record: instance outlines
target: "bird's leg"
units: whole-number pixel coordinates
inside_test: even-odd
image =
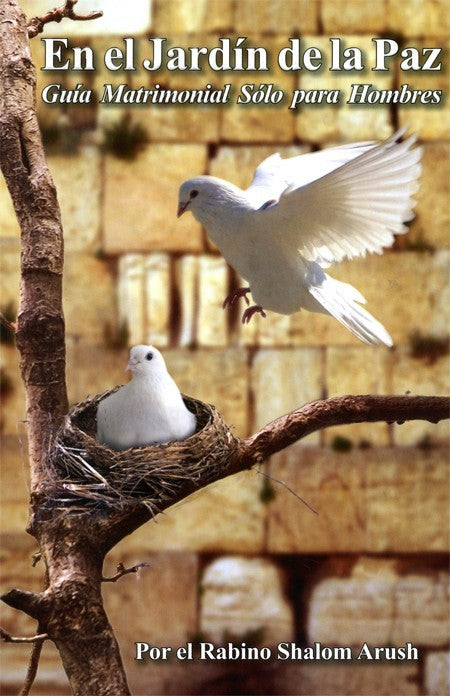
[[[223,303],[223,310],[228,306],[234,306],[239,299],[243,296],[248,306],[250,304],[248,299],[246,295],[250,292],[250,288],[249,287],[245,288],[239,288],[231,292],[225,299]]]
[[[258,312],[265,318],[266,314],[261,306],[257,305],[252,305],[254,306],[249,307],[245,310],[243,315],[242,318],[242,323],[244,324],[249,323],[253,315]]]

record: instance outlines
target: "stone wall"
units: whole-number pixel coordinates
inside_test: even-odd
[[[38,98],[38,111],[62,210],[66,244],[64,295],[67,333],[67,376],[71,403],[122,382],[129,344],[152,342],[163,351],[168,367],[182,391],[215,404],[240,437],[248,435],[272,419],[313,399],[342,394],[447,394],[449,128],[448,105],[439,108],[318,106],[295,111],[283,107],[137,107],[93,105],[48,106]],[[448,592],[449,504],[447,425],[419,422],[400,425],[362,424],[333,428],[313,434],[265,463],[261,470],[241,474],[204,489],[122,542],[109,556],[107,573],[118,563],[150,562],[150,568],[104,589],[107,610],[117,633],[134,694],[170,694],[445,694],[448,688],[449,608]],[[248,186],[254,166],[275,150],[287,156],[342,142],[383,138],[405,123],[424,145],[423,172],[415,219],[408,234],[383,254],[334,266],[330,274],[356,286],[367,299],[369,309],[393,335],[395,349],[365,347],[333,319],[304,312],[288,317],[273,314],[242,327],[239,311],[222,311],[222,299],[239,282],[191,215],[176,219],[178,185],[190,176],[205,172]],[[99,58],[95,73],[37,72],[37,89],[58,81],[71,89],[81,82],[100,93],[105,82],[149,87],[155,77],[144,71],[110,73],[102,66],[101,53],[133,35],[140,55],[147,55],[149,36],[168,37],[176,46],[216,46],[220,36],[245,36],[274,55],[293,36],[301,36],[307,46],[327,47],[329,37],[342,36],[348,44],[370,52],[372,36],[395,37],[406,45],[448,47],[449,12],[447,0],[378,0],[368,3],[351,0],[133,0],[126,13],[106,2],[85,3],[87,9],[104,8],[103,20],[47,26],[45,36],[69,36],[74,46],[91,46]],[[14,346],[2,342],[2,585],[39,589],[42,569],[30,567],[34,541],[23,532],[27,517],[27,472],[24,398]],[[174,647],[211,638],[218,642],[231,637],[238,644],[274,646],[281,641],[332,646],[402,645],[409,641],[420,650],[418,662],[306,662],[135,662],[134,641]],[[195,88],[210,83],[274,82],[282,89],[348,89],[353,81],[369,81],[387,89],[406,82],[414,89],[446,89],[446,73],[402,73],[396,59],[385,74],[284,73],[278,69],[269,75],[159,72],[156,79],[169,88]],[[0,185],[1,307],[17,309],[19,274],[19,231],[3,180]],[[105,130],[125,116],[146,129],[146,142],[134,160],[119,159],[102,146]],[[45,645],[35,694],[68,694],[56,651]],[[25,671],[27,648],[7,645],[3,652],[3,693],[15,693]],[[34,632],[29,619],[3,608],[2,625],[16,635]],[[50,9],[46,0],[20,2],[29,16]],[[38,38],[31,43],[36,66],[43,65],[43,45]]]

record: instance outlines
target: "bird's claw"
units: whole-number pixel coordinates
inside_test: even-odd
[[[242,318],[242,323],[244,324],[248,324],[255,313],[260,313],[262,317],[266,318],[266,314],[261,306],[257,305],[252,305],[254,306],[249,307],[245,310],[243,315]]]
[[[249,300],[246,294],[250,292],[250,288],[239,288],[231,292],[225,299],[222,306],[224,310],[228,306],[233,307],[239,299],[243,297],[248,305],[250,304]]]

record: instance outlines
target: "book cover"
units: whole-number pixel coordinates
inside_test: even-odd
[[[449,9],[447,0],[377,0],[371,3],[354,0],[134,0],[128,3],[80,0],[75,12],[103,11],[102,17],[88,21],[47,22],[29,44],[36,71],[36,108],[48,165],[56,186],[64,233],[64,303],[68,392],[71,406],[129,380],[125,370],[131,345],[150,344],[160,350],[180,392],[215,406],[236,438],[247,438],[278,417],[316,400],[347,395],[445,395],[448,391],[448,272],[449,148],[448,75]],[[255,466],[195,492],[124,538],[106,557],[104,577],[114,576],[117,565],[149,564],[115,582],[103,584],[104,607],[117,639],[132,694],[429,694],[444,695],[449,687],[448,536],[449,532],[448,423],[408,422],[353,423],[319,429]],[[333,279],[353,285],[367,300],[367,309],[391,334],[394,347],[365,345],[333,317],[304,310],[286,315],[268,311],[243,324],[244,298],[223,310],[224,299],[244,282],[189,210],[177,219],[179,186],[192,177],[209,174],[246,189],[258,165],[275,152],[286,158],[359,142],[384,141],[401,128],[415,135],[424,152],[414,220],[384,253],[344,260],[325,270]],[[31,563],[37,542],[26,533],[29,491],[25,400],[17,351],[9,331],[2,325],[2,587],[41,591],[44,563]],[[1,313],[14,322],[19,304],[20,230],[5,182],[0,180]],[[70,688],[55,646],[45,641],[32,694],[70,694]],[[2,693],[16,693],[25,678],[29,647],[2,645]],[[37,622],[4,605],[1,626],[12,635],[34,635]],[[45,1],[19,0],[27,18],[42,17],[51,9]]]

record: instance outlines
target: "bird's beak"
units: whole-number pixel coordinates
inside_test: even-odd
[[[177,215],[178,218],[185,212],[189,204],[189,201],[188,201],[184,203],[180,203],[178,208]]]
[[[131,359],[131,357],[125,369],[125,371],[133,371],[133,370],[136,366],[138,363],[139,362],[135,359]]]

